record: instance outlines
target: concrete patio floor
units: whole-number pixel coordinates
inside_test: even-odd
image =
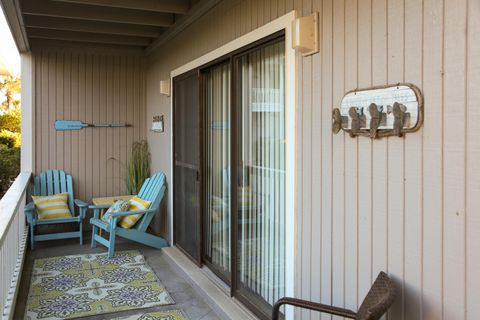
[[[171,264],[167,260],[160,250],[129,242],[117,239],[117,250],[139,250],[144,256],[147,262],[175,301],[175,305],[162,306],[144,309],[139,309],[108,314],[104,314],[80,318],[78,319],[92,319],[90,320],[111,319],[146,312],[174,309],[181,309],[192,320],[216,320],[220,318],[206,302],[202,297]],[[26,254],[26,258],[22,275],[19,293],[15,310],[14,319],[23,319],[30,283],[34,259],[41,258],[59,256],[78,254],[107,252],[104,247],[99,246],[95,249],[90,249],[90,243],[87,239],[84,245],[80,246],[77,239],[70,239],[66,240],[48,241],[36,244],[35,250],[28,250]]]

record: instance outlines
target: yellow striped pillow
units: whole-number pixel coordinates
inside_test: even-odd
[[[129,210],[132,211],[136,211],[148,209],[151,203],[150,201],[147,201],[140,198],[136,196],[133,196],[130,200],[130,206]],[[124,228],[128,229],[133,227],[143,215],[144,214],[134,214],[136,215],[131,215],[124,217],[119,221],[119,225]]]
[[[47,196],[32,196],[33,201],[37,210],[39,220],[52,219],[69,217],[73,217],[71,213],[68,206],[68,193],[60,193],[55,195]]]

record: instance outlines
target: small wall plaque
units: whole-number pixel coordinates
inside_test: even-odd
[[[372,138],[377,138],[394,135],[401,137],[406,133],[417,131],[423,123],[423,97],[420,90],[414,85],[407,83],[401,84],[353,90],[349,92],[343,97],[340,108],[334,108],[332,118],[332,129],[335,134],[343,130],[353,137],[358,136],[366,136]]]
[[[154,116],[153,119],[151,129],[151,131],[156,132],[164,132],[164,119],[163,115],[161,116]]]

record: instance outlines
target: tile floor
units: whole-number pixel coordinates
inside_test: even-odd
[[[80,318],[90,320],[111,319],[143,312],[170,309],[182,309],[191,320],[216,320],[220,319],[213,310],[190,284],[185,280],[181,274],[173,268],[162,254],[161,250],[155,249],[129,242],[117,241],[117,250],[130,250],[135,249],[140,251],[145,257],[147,262],[152,268],[171,296],[175,300],[176,304],[167,306],[162,306],[138,310],[126,311],[110,314],[105,314]],[[69,239],[67,240],[50,241],[37,243],[34,251],[28,250],[26,254],[26,258],[20,286],[20,289],[15,310],[14,319],[23,319],[25,306],[28,294],[30,280],[34,259],[39,258],[86,253],[91,252],[106,252],[105,248],[99,245],[96,249],[91,249],[88,241],[81,247],[76,239]]]

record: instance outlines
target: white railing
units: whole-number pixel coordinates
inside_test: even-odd
[[[13,315],[16,297],[22,271],[28,231],[25,222],[25,216],[23,212],[26,198],[26,193],[31,175],[29,172],[21,172],[13,184],[4,196],[0,201],[0,310],[2,313],[2,319],[12,319]]]

